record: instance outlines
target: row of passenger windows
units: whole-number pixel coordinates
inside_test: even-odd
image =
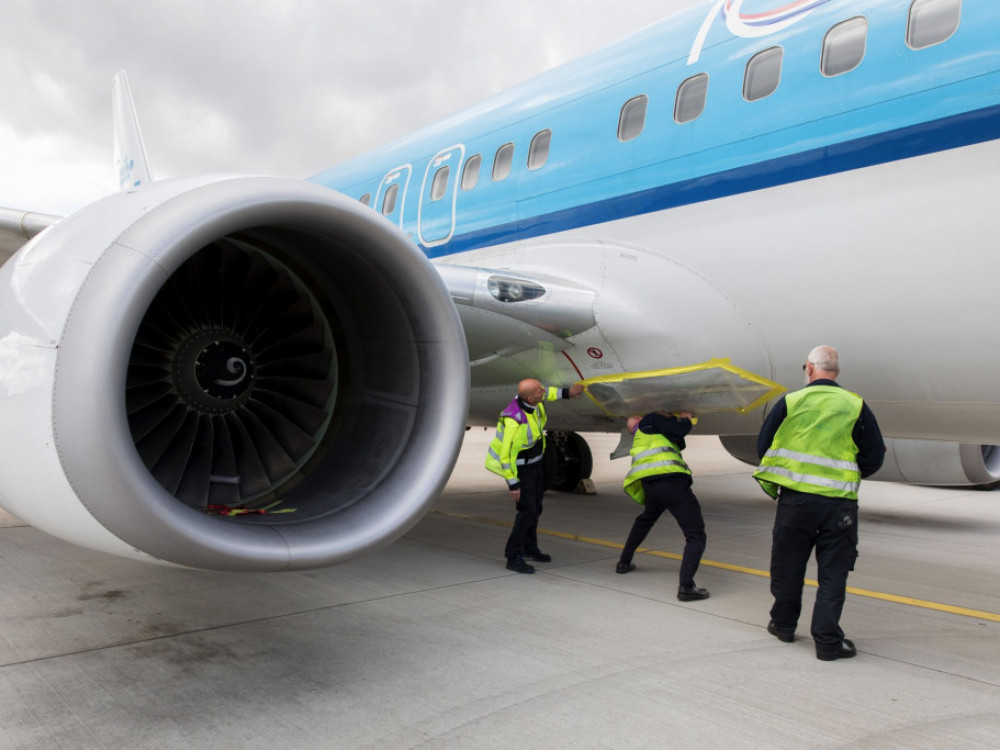
[[[526,164],[528,169],[532,171],[539,169],[548,161],[552,135],[551,129],[545,129],[535,134],[530,142]],[[493,183],[505,180],[512,172],[515,148],[514,143],[506,143],[498,148],[494,157],[491,175]],[[461,183],[462,190],[472,190],[478,184],[482,163],[482,154],[474,154],[467,159],[462,170]],[[448,178],[447,167],[442,167],[435,175],[435,184],[440,179],[441,191],[435,191],[432,187],[431,200],[437,200],[443,197]]]
[[[913,49],[921,49],[941,43],[953,35],[959,24],[961,12],[961,0],[914,0],[910,7],[906,31],[906,44]],[[832,26],[824,37],[819,65],[822,76],[833,77],[855,70],[865,56],[868,22],[866,17],[858,16]],[[746,64],[742,94],[745,101],[752,102],[765,98],[776,90],[780,81],[784,50],[778,45],[755,54]],[[675,96],[674,119],[677,124],[684,124],[698,118],[704,110],[707,96],[709,78],[707,73],[700,73],[686,79],[679,85]],[[618,140],[627,141],[638,136],[643,130],[648,99],[645,94],[627,100],[619,114]]]
[[[532,171],[539,169],[547,162],[551,144],[552,130],[546,129],[535,134],[530,142],[526,164],[528,169]],[[493,182],[501,182],[511,174],[514,159],[515,145],[510,142],[504,144],[497,149],[494,157],[491,176]],[[461,187],[463,191],[471,190],[478,185],[482,164],[482,154],[475,154],[466,159],[461,176]],[[429,199],[433,202],[441,199],[446,195],[451,169],[449,165],[444,165],[437,170],[432,179]],[[383,197],[381,210],[384,215],[389,216],[394,212],[399,188],[398,183],[388,187]],[[370,205],[371,193],[366,193],[359,199],[365,206]]]
[[[913,49],[921,49],[941,43],[952,36],[959,26],[962,0],[913,0],[910,7],[906,31],[906,44]],[[862,61],[866,48],[868,21],[863,15],[839,23],[830,28],[824,37],[819,64],[821,74],[826,77],[834,77],[854,70]],[[783,56],[783,47],[775,46],[756,53],[746,64],[743,86],[743,97],[748,103],[765,98],[776,90],[780,81]],[[705,109],[709,80],[708,73],[699,73],[684,80],[676,91],[673,117],[676,123],[683,124],[697,119]],[[640,135],[644,128],[648,97],[642,94],[627,101],[621,109],[617,136],[620,141],[628,141]],[[527,169],[536,171],[547,163],[553,131],[546,129],[535,134],[530,142],[527,159]],[[515,149],[513,142],[500,145],[494,156],[491,177],[493,182],[503,181],[511,174]],[[482,165],[482,154],[474,154],[466,160],[461,173],[461,190],[473,190],[479,182]],[[435,172],[431,187],[430,200],[437,201],[446,195],[451,166],[444,165]],[[388,217],[395,211],[399,185],[394,183],[384,194],[381,210]],[[359,201],[370,206],[371,194],[366,192]]]

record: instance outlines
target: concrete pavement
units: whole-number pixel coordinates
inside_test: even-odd
[[[615,575],[613,566],[637,508],[619,489],[627,463],[606,460],[618,438],[591,435],[598,495],[548,494],[541,523],[543,549],[555,558],[530,577],[504,570],[502,552],[514,508],[500,481],[481,468],[489,431],[471,430],[456,473],[434,510],[401,540],[372,556],[331,569],[299,573],[246,575],[178,570],[129,562],[72,547],[7,518],[0,534],[3,603],[0,637],[0,748],[498,748],[503,747],[676,748],[1000,747],[1000,493],[864,484],[861,499],[861,553],[841,624],[860,650],[856,659],[827,663],[816,660],[806,621],[793,644],[781,643],[764,631],[770,600],[766,572],[774,504],[756,487],[746,467],[727,456],[714,438],[692,437],[688,451],[710,538],[697,582],[712,592],[707,601],[682,603],[675,599],[681,535],[670,517],[661,518],[629,575]]]

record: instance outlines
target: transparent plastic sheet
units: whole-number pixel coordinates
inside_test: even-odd
[[[597,377],[583,381],[587,395],[610,416],[626,417],[635,414],[642,415],[654,411],[673,412],[687,409],[696,415],[719,412],[749,412],[786,390],[783,386],[735,366],[726,358],[678,368]]]

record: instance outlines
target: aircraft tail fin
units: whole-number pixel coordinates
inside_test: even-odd
[[[152,182],[152,176],[125,70],[121,70],[115,75],[112,88],[114,128],[114,147],[115,163],[121,191],[131,190],[148,183]]]

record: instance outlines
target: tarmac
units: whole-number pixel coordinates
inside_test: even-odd
[[[514,507],[500,480],[481,467],[490,431],[471,430],[453,478],[432,511],[401,539],[369,557],[320,571],[252,575],[193,571],[135,563],[72,547],[5,516],[0,517],[2,620],[0,631],[0,749],[13,748],[727,748],[999,748],[1000,732],[1000,493],[868,483],[861,487],[860,555],[841,623],[858,648],[856,659],[819,662],[807,630],[814,589],[808,586],[797,641],[783,644],[765,631],[771,601],[767,576],[774,505],[750,477],[750,468],[729,457],[715,438],[692,436],[687,452],[710,538],[696,583],[712,591],[709,600],[683,603],[675,599],[682,534],[667,515],[655,526],[629,575],[616,575],[614,562],[638,508],[620,489],[628,461],[608,461],[618,436],[587,435],[595,456],[596,495],[547,493],[539,543],[554,559],[530,576],[505,571],[502,553]]]

